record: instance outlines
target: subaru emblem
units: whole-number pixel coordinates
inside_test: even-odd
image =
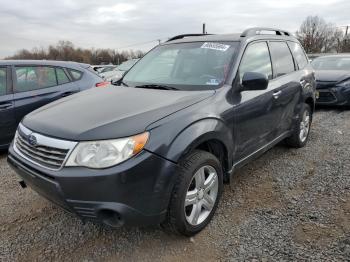
[[[32,146],[36,146],[37,144],[37,140],[35,136],[33,135],[29,135],[28,139],[28,143]]]

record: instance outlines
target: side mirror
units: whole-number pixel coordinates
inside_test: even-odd
[[[268,87],[268,83],[269,81],[265,75],[260,73],[252,72],[245,72],[242,79],[242,86],[241,91],[258,90],[264,90]]]

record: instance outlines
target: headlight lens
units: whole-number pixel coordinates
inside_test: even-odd
[[[69,157],[67,163],[66,161],[66,166],[80,166],[92,168],[105,168],[113,166],[118,164],[126,160],[139,153],[144,147],[149,137],[149,133],[147,132],[141,134],[127,138],[108,140],[95,141],[81,142],[77,145]]]

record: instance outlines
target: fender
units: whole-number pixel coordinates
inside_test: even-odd
[[[156,141],[147,146],[147,149],[173,162],[178,163],[182,156],[199,146],[202,143],[211,140],[215,140],[221,142],[225,147],[227,155],[227,162],[230,167],[224,167],[229,169],[232,165],[232,156],[234,141],[233,142],[232,132],[226,124],[220,119],[212,117],[214,118],[206,118],[197,121],[179,131],[173,137],[168,130],[167,136],[169,140],[165,147],[163,142],[163,146],[159,146],[158,148],[152,147],[158,142]],[[162,127],[151,130],[151,137],[156,137],[160,136],[164,139],[162,135],[163,128]],[[177,128],[174,126],[173,131]]]

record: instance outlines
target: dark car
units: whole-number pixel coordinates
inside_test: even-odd
[[[192,235],[203,229],[213,217],[222,193],[224,181],[229,181],[235,170],[283,140],[293,147],[303,147],[307,142],[313,114],[315,97],[315,79],[313,71],[302,48],[296,39],[282,30],[254,28],[240,34],[228,35],[184,35],[175,37],[153,49],[134,66],[120,81],[120,87],[113,86],[99,90],[91,89],[50,104],[26,116],[21,123],[9,152],[8,162],[23,179],[22,185],[27,184],[42,195],[83,219],[94,219],[111,226],[159,224],[185,235]]]
[[[103,79],[93,72],[89,65],[71,62],[45,61],[34,61],[26,60],[22,61],[16,60],[4,60],[0,62],[0,149],[7,148],[14,136],[18,124],[25,115],[34,110],[46,104],[58,99],[103,83]]]
[[[350,54],[346,55],[334,55],[319,57],[312,61],[312,65],[316,72],[316,78],[317,84],[316,88],[318,93],[318,97],[316,101],[317,105],[339,105],[350,106]]]

